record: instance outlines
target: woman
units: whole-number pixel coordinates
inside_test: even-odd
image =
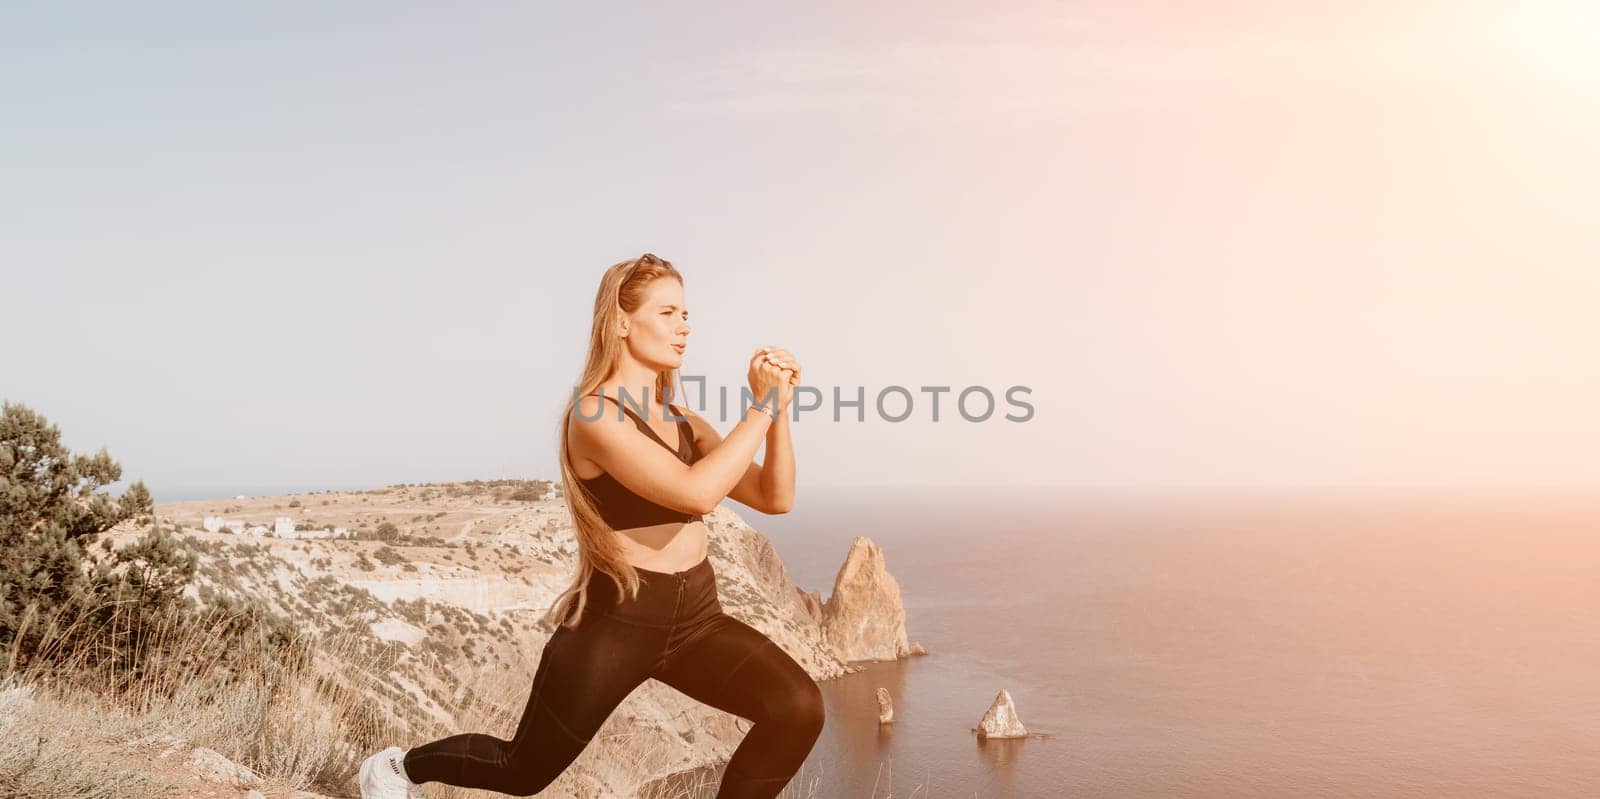
[[[754,723],[726,766],[716,797],[774,797],[799,769],[825,723],[820,691],[803,667],[761,632],[722,611],[707,550],[707,528],[702,519],[727,496],[764,513],[787,513],[794,495],[795,469],[786,410],[801,370],[787,349],[764,346],[749,362],[748,381],[756,401],[725,439],[687,407],[669,405],[689,330],[681,274],[668,262],[649,254],[610,266],[599,287],[587,361],[581,382],[564,411],[560,439],[562,475],[578,541],[579,573],[546,617],[559,622],[540,659],[522,718],[510,741],[475,732],[451,736],[405,751],[393,746],[368,758],[360,771],[364,798],[421,796],[417,784],[435,782],[525,796],[544,789],[578,756],[619,703],[647,678],[653,678],[707,704],[745,718]],[[765,463],[752,462],[764,438]]]

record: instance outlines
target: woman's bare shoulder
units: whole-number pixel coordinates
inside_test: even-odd
[[[581,447],[598,440],[617,440],[617,436],[622,435],[625,428],[631,428],[627,420],[615,407],[610,400],[592,394],[580,397],[575,401],[567,418],[567,432],[569,443]]]

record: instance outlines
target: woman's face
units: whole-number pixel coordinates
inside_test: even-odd
[[[686,347],[686,338],[690,330],[682,284],[672,277],[659,277],[646,285],[643,303],[629,317],[628,349],[634,358],[660,371],[680,367],[684,352],[678,347]]]

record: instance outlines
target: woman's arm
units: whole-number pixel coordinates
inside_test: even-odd
[[[766,450],[760,478],[761,493],[769,506],[767,513],[776,514],[788,513],[792,505],[795,489],[795,464],[791,435],[789,414],[786,409],[769,428],[766,437]]]
[[[774,419],[766,408],[750,405],[728,437],[690,466],[639,430],[619,410],[597,414],[604,400],[596,396],[583,396],[574,405],[574,414],[568,418],[567,435],[576,437],[586,455],[629,490],[657,504],[690,513],[710,513],[749,474],[749,465]],[[780,368],[777,356],[769,356],[766,349],[757,352],[750,361],[748,379],[754,397],[776,403],[776,411],[780,416],[792,397],[792,380],[799,370]]]
[[[755,463],[752,457],[738,481],[726,496],[759,512],[767,514],[781,514],[789,511],[793,501],[795,481],[795,467],[789,418],[786,411],[767,428],[765,463]],[[702,454],[708,454],[721,447],[724,441],[711,424],[691,410],[683,409],[694,432],[696,445]]]
[[[657,504],[687,513],[709,513],[739,484],[773,420],[767,413],[753,405],[715,451],[702,450],[705,456],[691,466],[642,432],[613,405],[595,396],[581,397],[568,424],[569,446],[579,442],[588,459],[594,461],[626,488]]]
[[[764,359],[763,370],[776,369],[783,379],[777,390],[780,412],[766,433],[766,453],[763,464],[750,463],[728,496],[762,513],[773,514],[787,513],[792,506],[795,490],[795,466],[788,412],[793,388],[801,383],[801,366],[790,351],[781,347],[765,347],[757,356],[758,362]],[[721,445],[721,439],[714,428],[691,411],[686,411],[698,442],[703,441],[702,452],[709,452]]]

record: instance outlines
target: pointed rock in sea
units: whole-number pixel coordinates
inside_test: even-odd
[[[977,729],[979,736],[986,738],[1025,738],[1028,734],[1019,719],[1011,697],[1007,690],[1002,689],[983,716]]]
[[[898,584],[887,570],[882,550],[869,538],[857,535],[837,575],[833,591],[822,607],[822,623],[824,635],[837,650],[841,659],[848,661],[890,661],[906,657],[910,654],[905,625],[905,613]]]

